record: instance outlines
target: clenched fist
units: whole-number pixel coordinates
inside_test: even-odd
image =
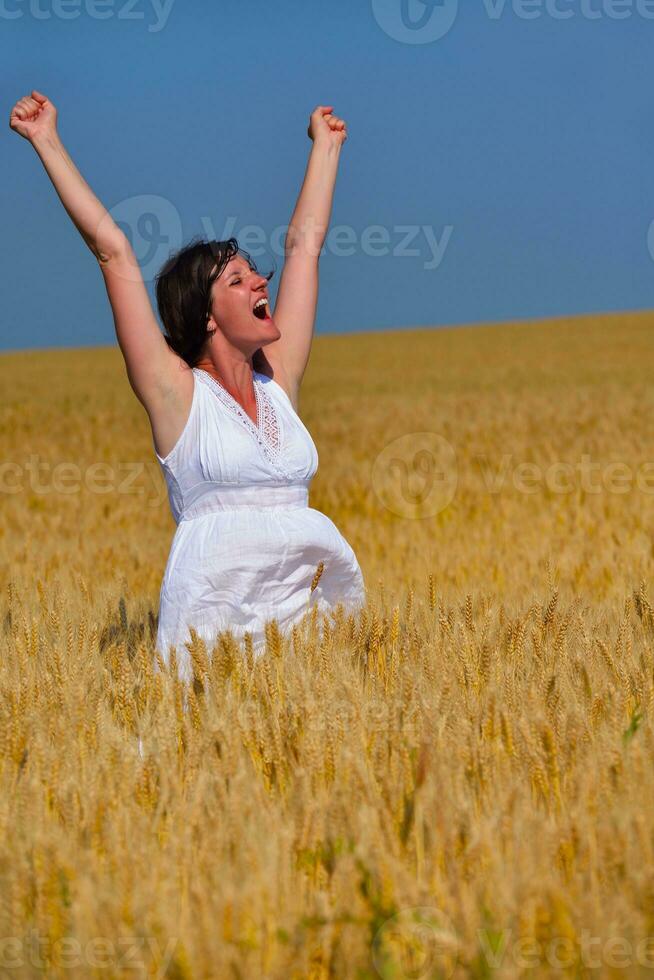
[[[346,124],[344,120],[332,114],[333,106],[318,106],[311,115],[308,130],[308,137],[313,140],[315,145],[321,144],[342,146],[347,138]]]
[[[56,132],[57,111],[54,105],[40,92],[33,90],[30,96],[23,96],[14,106],[11,112],[9,124],[13,130],[31,142],[36,138]]]

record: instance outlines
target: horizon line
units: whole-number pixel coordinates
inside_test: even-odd
[[[368,329],[314,333],[313,340],[320,339],[365,336],[376,333],[431,331],[493,328],[534,324],[557,323],[561,321],[616,318],[632,315],[641,316],[654,315],[654,308],[642,308],[638,307],[615,310],[590,311],[586,312],[532,317],[519,316],[501,320],[486,320],[444,324],[422,324],[372,328]],[[53,346],[26,348],[0,348],[0,356],[45,352],[71,351],[82,350],[108,350],[119,349],[117,338],[113,343],[81,344],[71,345],[61,344]]]

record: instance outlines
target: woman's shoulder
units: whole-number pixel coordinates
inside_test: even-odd
[[[289,402],[292,409],[297,415],[297,410],[296,399],[293,391],[293,387],[288,378],[281,368],[267,365],[259,371],[255,371],[262,383],[270,389],[275,389],[281,392],[285,399]]]

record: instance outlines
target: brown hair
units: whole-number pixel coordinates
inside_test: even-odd
[[[229,260],[240,253],[245,257],[251,269],[258,271],[249,254],[239,247],[237,239],[233,237],[224,241],[194,239],[169,257],[155,277],[156,298],[160,316],[165,330],[164,336],[169,346],[192,367],[196,365],[202,354],[206,342],[210,336],[207,324],[211,302],[211,292],[214,281],[220,276]],[[274,274],[274,270],[266,276],[270,280]]]

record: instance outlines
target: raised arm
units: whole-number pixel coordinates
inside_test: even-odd
[[[332,114],[333,106],[318,106],[311,115],[308,134],[313,144],[300,194],[290,222],[285,241],[285,260],[273,316],[281,334],[279,340],[265,346],[265,356],[275,371],[283,376],[287,390],[291,391],[291,400],[297,410],[300,385],[308,362],[313,336],[318,296],[318,272],[320,253],[328,229],[341,148],[347,138],[346,122]]]
[[[41,160],[66,210],[99,264],[105,283],[114,316],[117,339],[125,360],[128,376],[134,392],[152,416],[165,401],[183,401],[188,382],[185,362],[169,348],[156,320],[135,255],[127,238],[95,195],[77,169],[62,143],[57,131],[57,112],[55,106],[40,92],[33,90],[30,96],[22,97],[13,107],[10,118],[10,127],[30,142]],[[161,426],[163,440],[166,435]]]

